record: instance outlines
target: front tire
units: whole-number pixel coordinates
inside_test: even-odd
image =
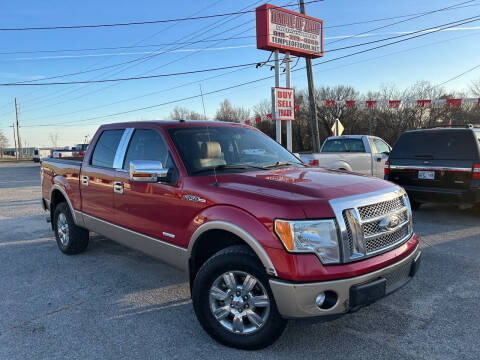
[[[287,322],[278,312],[265,269],[256,256],[250,249],[244,246],[233,246],[220,251],[207,261],[200,269],[194,280],[192,295],[194,309],[200,324],[207,333],[218,342],[231,347],[250,350],[264,348],[270,345],[280,337],[286,326]]]
[[[89,241],[89,231],[74,224],[73,217],[68,206],[64,201],[56,206],[54,214],[54,228],[55,236],[59,249],[64,253],[68,255],[73,255],[82,252],[87,248]]]

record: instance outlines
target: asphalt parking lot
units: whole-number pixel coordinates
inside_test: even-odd
[[[16,164],[0,162],[0,359],[50,359],[189,358],[241,359],[256,358],[401,359],[478,359],[480,351],[480,212],[471,209],[462,210],[444,205],[426,205],[414,214],[415,230],[421,237],[424,259],[416,278],[394,294],[368,307],[330,322],[308,321],[292,321],[278,342],[263,351],[249,352],[230,349],[215,343],[199,326],[193,312],[186,275],[143,254],[128,249],[100,236],[94,236],[87,251],[78,256],[67,256],[60,253],[40,205],[39,165],[30,163]]]

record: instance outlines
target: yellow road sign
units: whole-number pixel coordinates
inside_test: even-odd
[[[341,122],[337,119],[333,125],[331,129],[332,130],[333,136],[339,136],[343,134],[344,128]]]

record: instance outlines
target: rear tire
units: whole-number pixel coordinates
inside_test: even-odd
[[[75,224],[71,212],[67,203],[63,202],[56,206],[53,220],[55,236],[59,248],[64,254],[71,255],[81,253],[87,248],[89,241],[89,231],[76,225]]]
[[[269,283],[268,276],[263,266],[256,256],[247,246],[232,246],[217,253],[203,264],[194,280],[192,295],[194,309],[201,326],[211,337],[220,343],[230,347],[251,350],[264,348],[275,342],[281,336],[288,322],[279,314]]]

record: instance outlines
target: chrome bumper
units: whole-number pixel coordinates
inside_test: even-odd
[[[302,318],[332,315],[345,313],[359,307],[359,304],[352,304],[352,291],[362,287],[357,285],[369,285],[369,283],[376,286],[379,281],[384,283],[383,292],[380,297],[385,296],[404,285],[412,278],[416,271],[420,260],[421,252],[418,247],[405,258],[389,266],[373,272],[356,277],[344,279],[312,283],[294,283],[273,279],[270,280],[270,285],[279,311],[282,316],[288,318]],[[328,291],[335,293],[337,297],[336,302],[327,309],[322,309],[315,304],[315,300],[319,293]],[[378,299],[378,290],[377,297],[361,305],[365,305]],[[359,298],[364,297],[362,293]]]

